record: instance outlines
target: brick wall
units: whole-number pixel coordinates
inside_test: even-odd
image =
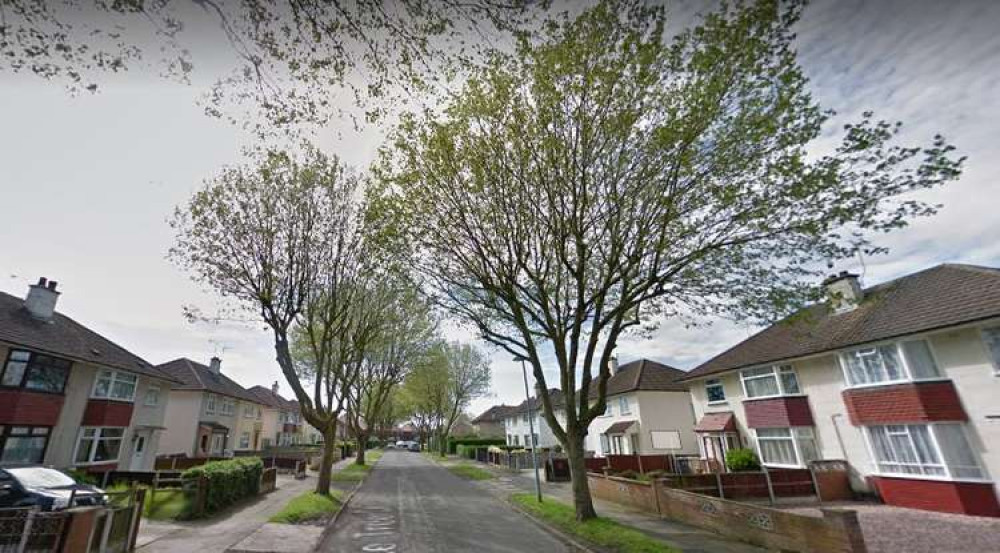
[[[882,499],[886,504],[926,510],[982,516],[1000,517],[1000,506],[992,483],[956,482],[903,478],[880,477],[872,477],[871,479]]]
[[[748,428],[771,428],[801,426],[814,426],[814,420],[808,402],[808,398],[804,396],[752,400],[744,401],[747,424]]]
[[[64,400],[64,395],[36,392],[17,389],[0,389],[0,424],[36,425],[41,426],[56,426]]]
[[[648,513],[657,514],[659,510],[656,501],[656,494],[651,483],[637,481],[612,477],[608,477],[590,474],[588,480],[592,496],[623,505],[632,507]]]
[[[133,411],[133,403],[116,401],[91,399],[88,402],[81,421],[81,426],[129,427]]]
[[[933,381],[935,382],[907,383],[867,388],[843,390],[842,395],[851,423],[857,426],[902,423],[912,423],[942,421],[967,421],[968,417],[962,405],[955,387],[951,381]]]

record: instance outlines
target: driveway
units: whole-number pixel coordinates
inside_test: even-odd
[[[467,481],[456,476],[417,453],[389,450],[384,455],[342,515],[333,531],[318,550],[326,552],[385,551],[404,551],[413,553],[470,551],[503,553],[526,552],[569,552],[566,546],[491,494]]]

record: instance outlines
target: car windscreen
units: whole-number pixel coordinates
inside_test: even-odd
[[[34,488],[47,488],[65,486],[70,486],[76,483],[71,477],[57,470],[41,467],[26,467],[24,468],[9,468],[4,470],[9,473],[25,487]]]

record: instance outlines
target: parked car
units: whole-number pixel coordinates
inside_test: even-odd
[[[408,450],[412,452],[417,452],[421,451],[421,448],[419,443],[415,441],[411,441],[408,446]]]
[[[44,511],[60,510],[69,507],[72,499],[73,506],[85,506],[102,505],[106,503],[105,492],[95,486],[79,483],[68,475],[58,470],[39,466],[22,466],[0,468],[0,508],[39,506]]]

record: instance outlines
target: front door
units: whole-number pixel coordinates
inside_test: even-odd
[[[144,466],[148,446],[148,442],[150,435],[150,431],[136,431],[133,442],[133,450],[130,465],[130,471],[142,471],[148,468]]]

